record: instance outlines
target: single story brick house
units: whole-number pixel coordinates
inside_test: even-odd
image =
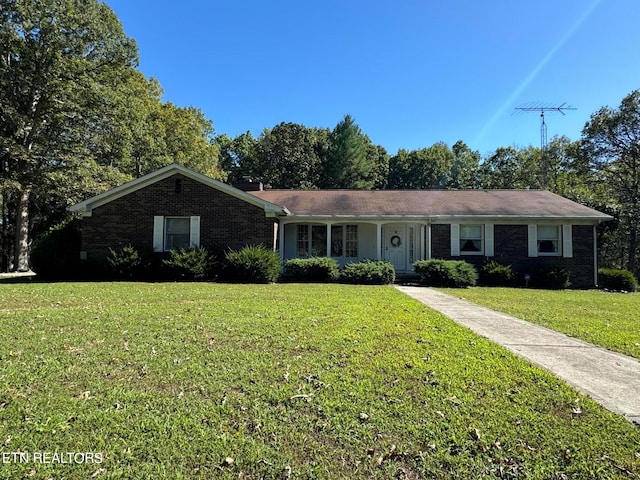
[[[385,259],[392,263],[399,274],[411,273],[413,261],[424,259],[462,259],[478,265],[488,258],[507,264],[522,272],[537,265],[552,264],[562,266],[570,271],[573,287],[586,288],[597,285],[597,266],[596,225],[612,217],[547,191],[529,190],[263,190],[260,184],[252,182],[231,186],[176,164],[172,164],[135,180],[72,206],[68,209],[82,217],[82,259],[89,261],[103,259],[111,248],[127,245],[152,247],[156,253],[182,247],[201,246],[218,252],[247,245],[263,244],[280,252],[282,260],[313,256],[331,256],[342,265],[364,259]]]

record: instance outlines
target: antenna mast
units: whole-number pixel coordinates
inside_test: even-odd
[[[565,116],[565,110],[576,110],[576,108],[569,106],[565,106],[566,102],[559,105],[528,104],[514,108],[518,111],[529,112],[533,111],[540,112],[541,122],[540,130],[541,146],[541,151],[546,151],[547,143],[547,127],[545,121],[545,112],[558,112]]]
[[[545,120],[545,112],[557,112],[566,115],[564,111],[571,110],[576,110],[576,108],[570,106],[566,106],[566,102],[559,105],[547,104],[529,104],[516,107],[515,110],[523,112],[540,112],[541,123],[540,128],[540,145],[542,161],[542,188],[546,189],[548,184],[547,173],[547,126]]]

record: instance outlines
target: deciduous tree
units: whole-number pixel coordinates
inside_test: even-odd
[[[28,270],[29,227],[29,206],[32,193],[45,173],[67,168],[88,158],[92,138],[99,132],[104,112],[110,108],[111,94],[117,84],[137,63],[137,50],[134,41],[125,35],[118,19],[108,6],[95,0],[0,0],[0,152],[3,167],[0,171],[4,178],[3,198],[13,203],[15,243],[13,270]]]
[[[627,239],[627,267],[637,275],[638,271],[637,263],[640,221],[640,90],[635,90],[625,97],[618,108],[604,107],[592,115],[582,131],[582,145],[586,153],[591,160],[591,165],[601,181],[605,183],[611,196],[619,206],[619,218]]]

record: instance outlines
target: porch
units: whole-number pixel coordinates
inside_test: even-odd
[[[429,224],[425,222],[372,221],[334,220],[319,221],[315,218],[311,221],[281,221],[279,232],[279,251],[283,262],[293,258],[326,257],[334,258],[342,266],[347,264],[364,260],[385,260],[390,262],[398,274],[408,274],[412,272],[412,265],[415,261],[428,258],[430,250],[429,245]]]

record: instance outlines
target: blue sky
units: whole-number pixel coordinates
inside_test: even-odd
[[[640,2],[636,0],[547,0],[527,1],[501,0],[455,0],[438,2],[431,0],[271,0],[184,0],[180,2],[161,0],[106,0],[140,48],[140,71],[159,80],[165,92],[163,99],[181,106],[197,106],[212,120],[217,134],[225,133],[232,137],[249,130],[255,135],[283,121],[332,128],[349,113],[372,141],[394,155],[399,148],[418,149],[442,140],[450,145],[461,139],[484,156],[502,146],[540,146],[540,116],[535,113],[514,113],[514,107],[533,104],[555,105],[565,103],[577,109],[564,115],[547,113],[548,138],[563,134],[576,141],[590,115],[605,105],[617,107],[624,96],[640,87],[640,27]]]

